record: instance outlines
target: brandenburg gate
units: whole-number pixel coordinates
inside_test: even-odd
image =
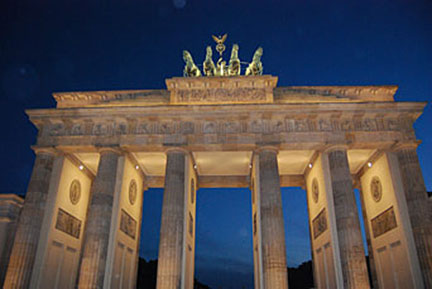
[[[20,217],[3,288],[135,288],[144,189],[164,186],[157,280],[157,289],[192,289],[194,277],[196,194],[197,188],[220,187],[249,187],[251,192],[254,269],[255,289],[288,289],[284,226],[280,187],[300,186],[306,189],[315,282],[316,288],[432,288],[432,207],[428,199],[416,151],[418,144],[412,124],[422,113],[425,103],[393,101],[397,86],[303,86],[277,87],[278,77],[262,75],[261,48],[256,53],[245,74],[241,76],[236,44],[228,64],[220,60],[214,65],[209,48],[203,66],[203,77],[188,51],[184,52],[185,76],[166,79],[166,89],[155,90],[106,91],[53,93],[58,107],[51,109],[34,109],[26,112],[38,131],[37,142],[33,147],[36,157],[23,209]],[[369,280],[357,206],[362,206],[372,276]],[[356,204],[354,189],[360,189],[361,204]],[[219,38],[217,51],[223,51],[223,39]]]

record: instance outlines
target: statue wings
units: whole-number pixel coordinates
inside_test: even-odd
[[[227,34],[222,35],[224,36],[219,36],[219,37],[212,35],[212,37],[216,43],[220,44],[224,43],[225,39],[226,41],[227,35]]]

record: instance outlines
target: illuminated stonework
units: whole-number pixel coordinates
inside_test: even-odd
[[[148,187],[164,187],[159,253],[157,289],[193,288],[197,189],[208,187],[249,187],[251,194],[255,289],[286,289],[287,283],[285,239],[280,186],[304,187],[307,191],[309,219],[316,288],[370,288],[363,249],[358,211],[353,189],[359,188],[371,263],[372,283],[384,288],[432,288],[431,212],[416,152],[417,144],[413,124],[423,111],[424,103],[394,101],[396,86],[380,86],[276,87],[277,77],[266,75],[241,76],[233,65],[231,76],[191,77],[166,79],[167,89],[151,90],[78,92],[54,93],[58,108],[28,110],[27,115],[40,132],[34,147],[36,159],[25,202],[18,225],[4,284],[5,288],[84,288],[134,288],[142,212],[143,191]]]
[[[129,196],[129,201],[131,205],[134,205],[136,201],[137,195],[137,184],[135,180],[133,178],[130,182],[129,187],[129,192],[128,190]]]
[[[81,185],[79,181],[75,179],[76,180],[73,180],[70,186],[70,191],[69,195],[71,203],[75,205],[79,202],[81,195]]]
[[[371,193],[373,198],[375,202],[379,202],[381,200],[382,196],[382,185],[380,180],[379,177],[373,177],[370,186]]]
[[[319,188],[317,179],[315,179],[317,178],[313,179],[312,184],[312,197],[314,202],[316,203],[318,202],[319,194]]]

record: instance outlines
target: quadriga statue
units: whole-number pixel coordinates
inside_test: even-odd
[[[184,50],[183,53],[183,58],[185,62],[185,65],[183,73],[184,77],[197,77],[201,76],[201,73],[197,66],[196,66],[190,53],[186,50]]]
[[[216,68],[214,63],[212,59],[212,50],[210,46],[207,46],[206,53],[206,57],[203,63],[203,71],[206,76],[214,76],[216,73]]]
[[[234,44],[232,49],[231,56],[229,63],[228,70],[228,75],[233,76],[240,75],[241,71],[241,64],[238,55],[239,46],[236,44]]]
[[[263,66],[261,60],[261,58],[263,54],[263,50],[260,46],[255,52],[251,63],[249,65],[246,70],[245,75],[262,75],[263,70]]]

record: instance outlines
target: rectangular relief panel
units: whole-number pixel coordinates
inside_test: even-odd
[[[60,243],[54,240],[49,246],[48,251],[48,255],[47,260],[45,266],[43,277],[43,284],[49,284],[55,288],[57,287],[60,273],[63,261],[64,253],[64,244]]]
[[[313,261],[317,264],[315,267],[316,268],[315,272],[316,272],[318,276],[316,276],[318,289],[326,289],[327,287],[326,273],[324,256],[322,248],[319,248],[316,252],[316,260]]]
[[[57,219],[55,227],[56,229],[61,231],[77,239],[79,239],[80,233],[81,231],[82,221],[75,217],[70,214],[64,210],[60,208],[58,210]]]
[[[260,76],[251,76],[215,77],[177,77],[166,80],[167,87],[170,94],[170,105],[191,105],[226,104],[269,103],[273,103],[273,89],[277,83],[277,78],[269,75],[262,75]]]
[[[373,235],[374,239],[397,227],[396,219],[394,210],[392,206],[371,220]]]
[[[136,233],[137,221],[124,210],[122,208],[121,212],[120,229],[120,230],[130,237],[130,238],[135,239],[136,235]]]
[[[78,252],[75,248],[67,247],[65,248],[63,261],[59,282],[57,288],[68,289],[73,289],[75,284],[75,282],[78,266]]]
[[[125,252],[124,261],[124,267],[122,277],[122,288],[131,288],[132,280],[135,276],[132,276],[134,272],[133,272],[132,268],[134,267],[133,261],[134,263],[133,256],[133,251],[131,248],[127,248]]]
[[[115,249],[114,260],[114,264],[113,273],[111,277],[112,278],[111,282],[111,288],[120,288],[121,286],[122,276],[123,270],[123,261],[124,263],[123,257],[125,249],[125,245],[121,243],[117,243],[117,245]]]
[[[330,243],[328,243],[324,245],[324,250],[326,261],[326,270],[327,276],[328,288],[337,288],[335,272],[334,265],[334,260],[333,251]]]
[[[378,262],[379,266],[378,265],[379,275],[378,273],[379,279],[379,284],[381,289],[391,289],[396,288],[395,284],[394,275],[394,270],[389,251],[386,245],[383,247],[379,248],[377,251]]]
[[[315,239],[327,230],[327,223],[326,214],[326,210],[325,208],[320,211],[320,212],[314,219],[312,222],[313,226],[313,235],[314,239]]]

